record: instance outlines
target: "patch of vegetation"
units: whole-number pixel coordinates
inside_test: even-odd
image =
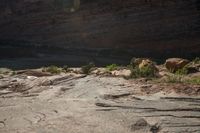
[[[188,69],[189,68],[185,67],[181,69],[179,69],[174,73],[177,75],[187,75],[188,73]]]
[[[184,81],[183,80],[183,76],[179,75],[170,75],[172,76],[168,76],[166,80],[165,81],[165,82],[170,83],[183,83]]]
[[[189,84],[200,85],[200,77],[185,78],[183,75],[170,75],[172,76],[168,76],[166,80],[165,81],[165,82],[170,83],[184,83]]]
[[[200,85],[200,77],[194,77],[196,78],[192,78],[185,81],[187,83],[191,84],[195,84]]]
[[[81,67],[82,72],[85,74],[88,74],[92,71],[90,70],[95,67],[95,64],[91,62],[92,63],[90,63],[87,65]]]
[[[48,72],[54,74],[60,74],[62,71],[62,69],[56,66],[52,65],[53,66],[46,67],[41,70],[44,72]]]
[[[131,68],[130,71],[131,69],[131,73],[130,77],[133,78],[138,78],[145,77],[152,78],[156,76],[156,72],[155,71],[152,67],[146,66],[147,67],[138,68],[140,67]]]
[[[106,65],[106,69],[109,71],[112,71],[117,69],[118,67],[118,65],[116,64],[112,64],[107,66]]]

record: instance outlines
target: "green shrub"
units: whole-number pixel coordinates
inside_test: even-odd
[[[44,72],[48,72],[54,74],[60,74],[62,71],[62,69],[56,66],[52,66],[54,65],[47,67],[43,68],[42,72],[43,71]]]
[[[117,69],[118,67],[118,65],[116,64],[112,64],[107,66],[106,65],[106,69],[109,71],[112,71]]]
[[[92,68],[95,67],[94,63],[89,63],[89,64],[81,67],[82,72],[85,74],[89,74]]]
[[[184,82],[183,77],[184,76],[178,75],[170,75],[172,76],[168,76],[166,80],[167,83],[183,83]]]
[[[170,75],[172,76],[168,76],[166,80],[167,83],[182,83],[193,84],[200,85],[200,77],[191,78],[187,79],[183,77],[185,76],[179,75]]]
[[[187,75],[188,74],[188,70],[187,67],[183,67],[185,68],[179,69],[174,73],[177,75]]]
[[[200,77],[197,77],[193,78],[186,80],[187,83],[200,85]]]
[[[156,75],[156,74],[155,70],[151,67],[147,66],[148,67],[141,67],[143,68],[136,67],[131,69],[131,78],[136,78],[145,77],[149,77],[149,78],[157,76]]]

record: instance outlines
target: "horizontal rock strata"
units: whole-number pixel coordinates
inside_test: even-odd
[[[0,38],[1,42],[10,41],[21,41],[25,42],[29,45],[46,45],[51,47],[72,48],[88,48],[98,49],[102,48],[119,49],[131,49],[135,55],[149,56],[153,54],[157,56],[163,55],[168,56],[172,54],[176,56],[189,55],[189,54],[198,55],[200,48],[199,28],[200,22],[200,5],[198,0],[125,0],[95,0],[91,1],[87,0],[77,0],[73,1],[67,0],[60,0],[56,1],[52,0],[18,0],[12,1],[4,0],[0,0]]]

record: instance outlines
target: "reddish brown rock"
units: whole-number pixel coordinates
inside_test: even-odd
[[[181,69],[186,66],[189,62],[189,60],[180,58],[170,58],[166,60],[165,65],[168,70],[172,72],[175,72],[179,69]]]

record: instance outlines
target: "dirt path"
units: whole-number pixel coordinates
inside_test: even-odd
[[[200,133],[200,96],[179,96],[173,93],[171,94],[165,95],[161,92],[147,96],[139,94],[139,89],[145,85],[133,83],[122,78],[76,75],[63,74],[63,75],[44,77],[39,78],[30,76],[24,76],[20,75],[6,78],[0,79],[0,133],[134,133]]]

